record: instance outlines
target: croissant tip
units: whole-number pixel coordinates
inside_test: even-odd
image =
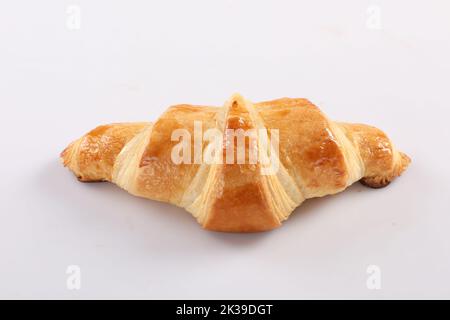
[[[231,100],[243,99],[242,93],[241,95],[239,92],[234,92],[236,93],[233,93],[230,99]]]
[[[404,153],[402,152],[400,152],[402,166],[403,170],[407,168],[412,161],[410,157]]]
[[[68,167],[70,164],[72,160],[73,155],[76,142],[75,140],[74,142],[70,143],[60,154],[60,159],[64,166],[64,167]]]
[[[405,154],[401,152],[399,152],[400,157],[400,161],[395,165],[393,173],[389,176],[385,177],[381,176],[365,177],[360,180],[360,183],[368,187],[377,189],[385,187],[389,185],[395,178],[400,176],[404,172],[411,162],[411,158]]]
[[[227,105],[235,106],[237,102],[237,104],[244,104],[245,100],[245,98],[239,93],[234,93],[229,99]]]
[[[60,159],[64,166],[66,167],[68,165],[69,161],[68,156],[70,146],[71,147],[70,145],[64,149],[60,154]]]

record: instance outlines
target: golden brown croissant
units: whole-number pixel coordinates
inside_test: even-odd
[[[307,100],[286,98],[253,104],[236,94],[222,107],[183,105],[172,106],[154,123],[125,123],[100,126],[69,145],[61,154],[64,165],[70,168],[80,181],[111,181],[136,196],[170,203],[184,208],[192,214],[205,229],[230,232],[252,232],[269,230],[279,226],[305,199],[338,193],[359,179],[365,185],[376,188],[384,187],[403,172],[410,162],[408,156],[396,150],[389,138],[379,129],[361,124],[338,123],[330,120],[314,105]],[[217,139],[206,138],[208,132]],[[246,152],[239,154],[243,147]]]

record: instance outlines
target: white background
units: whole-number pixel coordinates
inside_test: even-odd
[[[448,1],[206,1],[111,1],[3,0],[0,12],[0,104],[1,108],[0,298],[371,298],[450,298],[450,223],[449,162],[450,6]],[[306,97],[321,107],[334,120],[369,123],[385,130],[400,149],[412,157],[412,165],[402,177],[383,190],[372,190],[357,184],[339,195],[306,201],[277,231],[257,234],[227,234],[204,231],[186,211],[169,205],[133,197],[111,184],[81,184],[59,163],[58,154],[67,144],[99,124],[123,121],[153,121],[170,105],[181,103],[220,105],[235,91],[254,101],[284,97]],[[81,290],[69,291],[66,286],[66,268],[71,264],[81,266]],[[366,285],[368,265],[381,267],[381,290],[369,290]],[[71,11],[65,11],[73,3],[81,9],[80,30],[71,28]]]

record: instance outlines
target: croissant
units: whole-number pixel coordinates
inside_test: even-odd
[[[356,181],[373,188],[384,187],[401,174],[410,163],[410,158],[396,149],[390,140],[381,130],[368,125],[333,122],[308,100],[285,98],[254,104],[235,93],[222,107],[199,106],[183,104],[170,107],[156,122],[120,123],[99,126],[71,144],[61,153],[62,162],[83,182],[104,181],[112,182],[134,195],[150,199],[167,202],[183,208],[190,212],[205,229],[226,232],[253,232],[270,230],[279,226],[306,199],[338,193]]]

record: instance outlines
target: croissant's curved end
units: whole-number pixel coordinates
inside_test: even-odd
[[[368,187],[377,188],[381,188],[386,186],[405,171],[412,160],[407,155],[397,150],[388,136],[381,130],[375,127],[363,124],[339,123],[339,127],[344,130],[346,136],[353,145],[357,153],[360,160],[362,171],[360,182]]]
[[[141,131],[150,125],[149,123],[119,123],[99,126],[79,139],[71,143],[60,155],[63,164],[71,170],[80,181],[85,182],[111,181],[113,168],[116,158],[126,143]]]
[[[393,180],[401,175],[407,168],[411,162],[410,157],[403,153],[397,151],[394,157],[394,162],[393,169],[391,173],[385,176],[381,176],[365,177],[360,180],[362,184],[368,187],[378,189],[376,188],[381,188],[385,187],[390,184]]]
[[[89,180],[84,180],[84,179],[80,171],[78,164],[78,158],[77,156],[79,147],[81,140],[81,138],[71,143],[62,151],[60,155],[60,159],[64,166],[66,167],[76,176],[78,180],[83,182],[87,182]]]
[[[407,167],[408,167],[411,162],[411,158],[402,152],[400,152],[401,159],[401,163],[400,170],[398,174],[399,175],[405,171]]]

